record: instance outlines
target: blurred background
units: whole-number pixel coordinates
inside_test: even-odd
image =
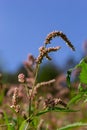
[[[6,74],[10,74],[11,76],[19,72],[23,71],[23,63],[27,58],[28,54],[32,54],[36,57],[37,57],[39,53],[38,48],[43,45],[45,39],[48,33],[49,33],[56,30],[61,31],[67,35],[67,36],[75,47],[77,51],[73,52],[71,51],[60,38],[55,38],[52,42],[51,46],[58,46],[58,45],[62,47],[63,48],[56,53],[52,53],[51,56],[53,59],[52,65],[56,66],[60,71],[60,68],[65,71],[71,67],[72,67],[77,63],[78,63],[83,56],[86,55],[87,41],[86,43],[87,37],[87,28],[86,30],[87,24],[87,1],[83,0],[60,0],[62,1],[56,0],[43,0],[45,1],[37,0],[25,0],[27,1],[21,0],[14,0],[16,1],[10,0],[7,1],[5,0],[1,1],[0,2],[0,71]],[[49,64],[45,59],[44,64],[44,65]]]

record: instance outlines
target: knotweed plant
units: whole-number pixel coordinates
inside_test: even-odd
[[[85,97],[87,97],[87,89],[86,89],[82,87],[83,84],[81,83],[87,83],[87,79],[82,75],[87,75],[85,72],[86,67],[87,69],[86,60],[87,59],[82,60],[79,65],[78,65],[73,69],[69,69],[71,70],[67,71],[67,75],[66,80],[67,80],[67,84],[70,90],[71,90],[71,85],[70,81],[72,70],[73,70],[80,67],[82,68],[82,70],[80,74],[80,79],[81,81],[78,88],[79,92],[78,95],[77,95],[71,99],[69,103],[62,99],[61,96],[56,97],[49,94],[45,96],[44,95],[43,93],[39,93],[39,89],[41,88],[48,87],[46,88],[51,87],[55,86],[55,85],[57,81],[56,76],[54,79],[47,81],[39,83],[37,82],[40,66],[43,61],[44,58],[48,58],[46,59],[51,60],[53,59],[49,56],[49,53],[58,51],[62,48],[60,46],[52,47],[48,47],[48,44],[51,44],[51,40],[56,37],[58,37],[62,38],[62,39],[71,50],[75,51],[75,48],[64,33],[59,31],[54,31],[47,35],[47,36],[44,42],[43,47],[42,45],[39,49],[39,54],[37,58],[35,57],[31,54],[29,54],[27,61],[24,62],[24,66],[27,72],[27,77],[22,73],[21,72],[18,76],[18,82],[21,84],[17,86],[9,91],[8,94],[9,96],[12,92],[12,99],[10,107],[11,111],[15,114],[12,114],[13,117],[10,119],[8,119],[7,115],[1,111],[0,114],[4,117],[6,124],[0,126],[4,130],[49,130],[66,130],[73,127],[79,126],[83,126],[87,125],[86,123],[78,122],[74,124],[71,124],[67,126],[60,128],[57,125],[57,128],[55,123],[55,126],[52,128],[50,127],[48,121],[47,123],[44,117],[45,114],[50,113],[50,118],[49,118],[50,120],[52,116],[51,114],[55,112],[59,113],[60,112],[67,112],[65,113],[72,112],[77,112],[77,110],[74,110],[70,108],[70,104],[78,100],[81,100],[82,96]],[[0,77],[0,87],[2,87],[1,78],[1,74]],[[87,100],[87,99],[85,99],[85,103]],[[55,122],[54,120],[56,119],[53,119],[54,123]],[[62,119],[57,119],[60,120]],[[85,69],[84,68],[85,65]]]
[[[59,51],[61,47],[60,46],[52,47],[47,47],[48,44],[51,44],[51,40],[56,37],[59,37],[63,39],[70,49],[71,48],[74,52],[75,50],[75,49],[73,45],[71,43],[67,37],[63,32],[58,31],[54,31],[47,35],[47,36],[44,42],[44,44],[43,46],[39,48],[39,55],[36,59],[33,55],[30,54],[28,57],[28,59],[25,63],[24,61],[24,65],[27,71],[28,77],[27,79],[23,73],[20,73],[18,76],[18,80],[24,87],[26,91],[28,108],[28,111],[24,113],[23,118],[24,116],[24,120],[25,119],[20,127],[17,127],[17,129],[19,128],[21,130],[36,130],[48,129],[46,124],[44,120],[38,117],[48,112],[56,111],[57,112],[61,111],[68,112],[72,111],[67,107],[67,103],[60,98],[62,97],[58,98],[48,96],[46,99],[40,96],[39,98],[38,95],[38,89],[41,87],[47,86],[51,86],[55,84],[56,80],[57,79],[53,79],[49,81],[38,83],[37,84],[37,79],[40,66],[40,65],[43,61],[44,58],[48,58],[46,59],[51,60],[53,59],[49,56],[49,53]],[[17,99],[18,101],[18,88],[15,88],[14,94],[13,95],[11,108],[13,108],[14,109],[16,113],[20,113],[21,109],[20,104],[19,106]],[[59,105],[61,106],[63,107],[59,107]]]
[[[45,40],[43,46],[39,48],[39,52],[40,52],[38,57],[36,58],[32,55],[30,54],[27,61],[25,62],[24,63],[26,69],[28,74],[28,78],[25,78],[25,75],[22,73],[18,75],[18,81],[23,85],[26,90],[27,97],[28,101],[28,112],[24,113],[24,115],[23,115],[25,120],[24,121],[20,127],[17,127],[17,129],[24,130],[36,130],[47,129],[46,126],[42,125],[44,124],[44,120],[43,119],[39,120],[39,116],[45,113],[52,111],[64,111],[68,112],[70,111],[68,107],[67,108],[67,103],[65,103],[61,98],[48,97],[45,99],[42,97],[37,98],[38,92],[38,90],[40,87],[49,86],[53,85],[56,81],[56,79],[51,80],[46,82],[37,83],[38,72],[39,70],[40,65],[42,62],[44,57],[45,57],[49,60],[52,60],[50,56],[49,55],[50,52],[54,52],[58,51],[61,47],[60,46],[54,47],[47,47],[48,44],[51,44],[51,40],[56,37],[61,37],[72,50],[75,51],[75,49],[74,47],[68,39],[66,35],[63,33],[59,31],[55,31],[48,34],[48,35]],[[15,88],[14,94],[13,95],[11,108],[13,108],[17,114],[18,112],[19,114],[21,108],[17,101],[18,99],[18,88]],[[62,107],[58,107],[59,103]],[[40,104],[41,102],[41,106]]]

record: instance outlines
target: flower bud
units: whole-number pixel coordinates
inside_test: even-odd
[[[22,73],[18,75],[18,80],[20,83],[24,83],[25,81],[25,75]]]

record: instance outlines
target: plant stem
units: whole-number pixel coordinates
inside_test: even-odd
[[[29,102],[29,113],[28,114],[30,118],[31,108],[30,110],[31,102],[31,98],[29,94],[29,90],[28,90]]]
[[[12,126],[12,123],[8,123],[10,124],[6,124],[0,125],[0,127],[3,127]]]
[[[33,100],[33,96],[34,88],[36,84],[37,78],[39,67],[41,65],[37,64],[36,66],[35,77],[34,83],[33,83],[31,95],[29,95],[29,116],[28,114],[29,118],[31,115],[31,108]],[[29,122],[28,125],[29,127]],[[29,92],[27,93],[29,94]],[[27,128],[28,128],[28,127],[27,126]]]
[[[19,113],[17,113],[17,129],[19,129]]]
[[[33,94],[35,85],[36,85],[37,77],[39,68],[39,64],[37,64],[36,67],[35,78],[32,88],[32,90],[30,98],[30,100],[29,111],[29,115],[32,115],[30,114],[31,112],[31,107]]]
[[[41,64],[37,64],[36,67],[35,78],[33,86],[32,90],[33,88],[34,90],[35,84],[36,86],[37,77],[40,65]]]

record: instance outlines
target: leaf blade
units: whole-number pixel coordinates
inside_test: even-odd
[[[56,130],[70,130],[70,128],[80,127],[83,126],[87,126],[87,123],[79,122],[75,122],[77,123],[70,124],[64,127],[62,127]]]

